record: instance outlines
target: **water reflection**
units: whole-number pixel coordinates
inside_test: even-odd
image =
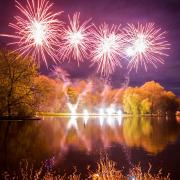
[[[172,120],[168,121],[164,119],[149,118],[145,117],[141,118],[134,117],[124,118],[121,116],[101,116],[93,118],[86,114],[85,117],[72,116],[68,119],[64,118],[56,118],[44,117],[42,121],[14,122],[0,122],[0,141],[1,143],[0,150],[1,155],[0,160],[0,166],[3,167],[5,162],[9,162],[12,164],[16,164],[19,159],[25,158],[39,163],[43,160],[54,157],[59,158],[65,157],[66,153],[71,149],[74,148],[78,151],[86,153],[91,153],[98,152],[102,149],[110,148],[114,144],[119,144],[125,153],[129,154],[129,150],[125,147],[134,148],[142,148],[149,153],[156,155],[164,150],[168,144],[175,142],[180,132],[180,128],[179,124]],[[129,155],[127,158],[130,164]]]
[[[179,134],[179,127],[175,121],[171,121],[171,120],[168,121],[164,119],[159,119],[149,120],[146,118],[136,119],[138,118],[134,119],[127,118],[123,126],[123,136],[126,144],[131,147],[141,147],[148,152],[152,154],[156,154],[164,150],[168,144],[171,144],[175,142],[178,134]]]

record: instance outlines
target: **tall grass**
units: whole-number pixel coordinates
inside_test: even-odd
[[[106,156],[102,158],[101,158],[99,162],[97,164],[97,168],[95,171],[91,171],[89,167],[87,170],[87,178],[85,179],[98,180],[170,180],[170,179],[169,175],[165,176],[162,175],[162,171],[161,170],[156,174],[152,174],[151,171],[152,166],[150,164],[148,169],[147,172],[144,172],[139,164],[131,169],[130,170],[128,174],[123,173],[123,170],[121,170],[117,169],[116,164],[115,162],[111,160]],[[25,180],[82,180],[80,172],[79,174],[76,168],[75,169],[73,174],[69,175],[63,174],[65,175],[58,175],[57,172],[50,170],[45,170],[43,166],[42,165],[39,169],[35,169],[32,164],[31,166],[26,159],[20,162],[20,166],[19,170],[14,173],[4,172],[1,177],[6,180],[11,180],[9,179],[18,180],[20,179]]]

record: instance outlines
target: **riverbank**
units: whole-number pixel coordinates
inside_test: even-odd
[[[103,116],[107,117],[105,116],[109,116],[108,114],[102,114],[104,115],[95,113],[90,113],[87,115],[86,115],[82,113],[70,114],[72,113],[61,113],[45,112],[39,112],[37,113],[36,114],[37,117],[46,116],[63,117],[78,116],[80,117],[83,116],[96,117]],[[167,115],[150,114],[140,114],[136,115],[130,114],[111,114],[110,116],[115,117],[132,117],[136,116],[143,117],[166,117]]]
[[[86,116],[89,117],[98,117],[102,116],[107,117],[107,116],[116,117],[135,117],[133,116],[140,117],[170,117],[166,115],[150,114],[140,114],[136,115],[130,114],[113,114],[109,115],[105,114],[104,115],[95,113],[91,113],[87,115],[85,115],[82,113],[70,114],[72,113],[61,113],[45,112],[38,112],[34,117],[22,116],[10,116],[12,117],[6,116],[0,116],[0,119],[1,121],[6,120],[41,120],[43,116],[44,117],[69,117],[73,116],[82,117]],[[177,114],[173,116],[178,117],[180,116],[180,114]]]
[[[6,121],[9,120],[7,121],[12,120],[12,121],[15,120],[15,121],[22,120],[41,120],[41,118],[36,116],[34,117],[20,116],[10,116],[12,117],[6,116],[0,116],[0,119],[1,121],[6,120]]]

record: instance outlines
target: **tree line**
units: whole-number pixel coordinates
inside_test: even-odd
[[[116,89],[102,83],[99,79],[83,80],[79,80],[67,84],[58,76],[50,77],[38,74],[38,67],[30,57],[23,59],[17,54],[6,50],[1,49],[0,52],[0,116],[32,116],[36,114],[36,112],[69,112],[67,105],[67,100],[73,104],[77,103],[79,100],[78,111],[82,111],[85,108],[92,112],[101,107],[107,107],[112,105],[112,104],[121,109],[126,113],[135,115],[142,114],[159,114],[157,115],[174,114],[178,109],[179,100],[178,100],[173,92],[165,90],[160,84],[154,81],[147,82],[143,85],[139,87],[131,87]]]

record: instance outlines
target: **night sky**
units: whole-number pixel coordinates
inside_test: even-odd
[[[80,11],[82,20],[85,20],[91,18],[95,24],[99,24],[103,22],[106,22],[110,24],[122,24],[123,26],[128,22],[132,23],[137,22],[153,22],[160,26],[163,30],[168,31],[167,39],[171,45],[171,49],[168,52],[170,56],[165,59],[165,64],[163,65],[159,64],[158,69],[156,69],[149,67],[148,72],[140,68],[137,73],[134,69],[129,75],[126,68],[118,68],[114,73],[111,78],[113,88],[114,87],[120,87],[123,83],[129,79],[129,85],[133,86],[137,85],[141,85],[145,82],[150,80],[154,80],[158,82],[164,86],[169,90],[171,90],[179,96],[180,96],[180,0],[88,0],[51,0],[54,4],[54,11],[64,11],[62,18],[66,23],[68,14],[72,15],[75,11]],[[12,34],[13,32],[8,26],[8,22],[14,22],[13,16],[19,14],[19,12],[15,7],[14,0],[0,0],[0,33],[8,33]],[[97,76],[95,72],[95,66],[89,68],[89,64],[88,60],[84,60],[84,62],[78,67],[76,62],[71,59],[70,63],[64,63],[60,64],[63,68],[67,70],[71,75],[71,77],[78,79],[86,79],[92,76]],[[45,66],[41,66],[41,70],[40,70],[42,74],[48,74],[49,72]],[[0,37],[0,42],[4,43],[8,42],[8,39]],[[25,4],[26,0],[18,0]]]

